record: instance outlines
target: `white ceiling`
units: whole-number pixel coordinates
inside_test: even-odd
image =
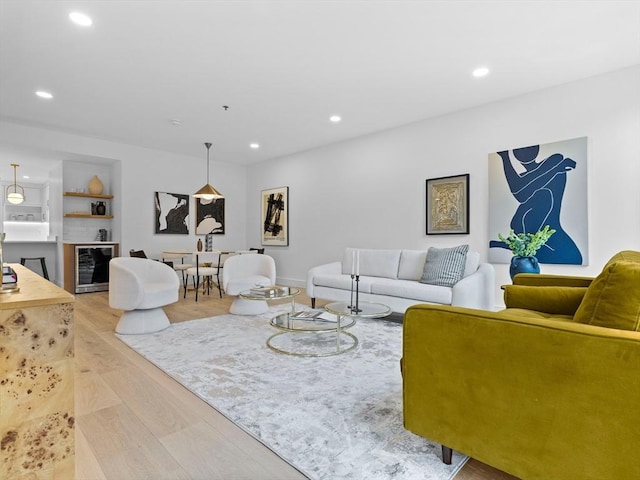
[[[57,1],[45,0],[0,0],[0,117],[10,121],[57,128],[66,131],[203,158],[206,154],[203,142],[212,141],[212,160],[249,164],[499,100],[640,63],[640,0],[536,0],[362,1],[273,0],[261,1],[131,0]],[[67,15],[76,9],[93,17],[93,26],[86,29],[71,23]],[[14,156],[5,154],[8,140],[0,135],[3,179]],[[483,79],[472,78],[471,71],[479,66],[488,66],[492,73]],[[38,88],[53,92],[54,100],[42,100],[33,94]],[[340,114],[344,120],[336,125],[327,120],[331,114]],[[250,142],[259,142],[262,148],[251,151]],[[171,125],[171,119],[180,119],[182,126]]]

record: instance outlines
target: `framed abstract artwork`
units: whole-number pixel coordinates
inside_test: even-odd
[[[155,234],[189,234],[188,217],[189,219],[189,195],[163,192],[155,192],[154,196],[155,206]]]
[[[262,191],[261,198],[262,245],[269,246],[288,246],[289,242],[288,221],[289,204],[288,201],[288,187],[281,187]]]
[[[507,245],[498,238],[499,233],[506,237],[512,229],[516,233],[536,233],[547,225],[556,231],[535,255],[538,261],[545,264],[588,265],[588,254],[587,136],[548,143],[514,147],[489,154],[489,263],[510,263],[512,254]]]
[[[196,235],[221,234],[225,234],[225,199],[223,198],[208,200],[196,198]]]
[[[469,174],[460,175],[436,178],[426,180],[426,235],[447,234],[469,234]]]

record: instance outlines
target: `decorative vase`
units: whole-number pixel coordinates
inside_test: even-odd
[[[521,273],[532,273],[536,274],[540,273],[540,267],[537,258],[534,256],[513,256],[511,260],[509,272],[512,280],[516,274]]]
[[[207,234],[206,236],[205,234],[205,251],[210,252],[214,251],[213,250],[213,238],[211,234]]]
[[[105,215],[106,213],[106,206],[103,201],[98,201],[96,207],[96,214],[99,215]]]
[[[95,175],[90,179],[88,186],[88,190],[90,194],[98,194],[96,195],[102,194],[103,190],[103,184],[99,178]]]
[[[199,238],[197,242],[197,251],[202,251],[203,245],[202,240]]]

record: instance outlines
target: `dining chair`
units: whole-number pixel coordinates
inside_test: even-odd
[[[193,266],[191,263],[185,263],[184,259],[192,254],[190,252],[168,251],[163,251],[161,254],[161,258],[164,263],[171,263],[174,270],[181,273],[183,282],[184,284],[185,276],[185,271],[189,268]],[[180,261],[178,264],[178,260]]]
[[[186,298],[189,277],[193,277],[193,283],[195,290],[195,300],[198,301],[198,293],[202,278],[204,288],[209,295],[214,276],[218,281],[216,282],[221,298],[222,296],[222,290],[219,279],[221,252],[217,251],[207,252],[199,251],[192,254],[192,259],[193,265],[184,270],[184,278],[183,283],[184,289],[183,298]]]

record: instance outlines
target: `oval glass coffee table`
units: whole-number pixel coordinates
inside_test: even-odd
[[[378,303],[360,302],[358,313],[351,308],[348,302],[331,302],[324,307],[325,312],[315,317],[299,317],[288,314],[282,314],[272,319],[271,324],[282,331],[271,336],[267,341],[268,347],[277,352],[292,355],[308,357],[321,357],[342,354],[355,348],[358,344],[357,336],[345,330],[355,325],[357,317],[368,318],[375,318],[384,317],[390,314],[391,310],[388,306]]]

